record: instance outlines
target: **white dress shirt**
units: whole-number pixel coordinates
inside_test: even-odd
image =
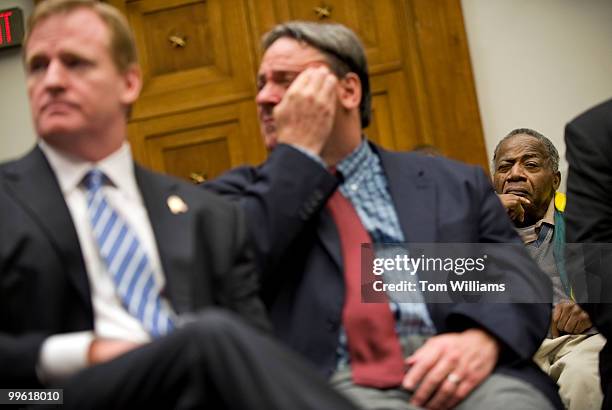
[[[94,167],[100,169],[111,181],[102,188],[108,202],[126,222],[138,237],[148,256],[160,289],[164,288],[165,282],[156,242],[148,215],[135,179],[134,166],[129,145],[125,142],[121,148],[98,163],[91,163],[68,155],[58,150],[41,140],[39,144],[56,176],[76,230],[86,269],[90,287],[94,318],[94,330],[56,335],[47,338],[43,344],[39,358],[38,369],[39,377],[45,382],[55,382],[71,375],[87,366],[87,355],[91,341],[95,338],[118,339],[140,343],[150,342],[150,337],[139,320],[129,314],[116,291],[114,282],[99,253],[87,210],[86,190],[82,182],[85,175]]]

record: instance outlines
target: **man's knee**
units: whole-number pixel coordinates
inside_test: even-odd
[[[591,340],[587,339],[576,345],[562,357],[553,365],[554,369],[558,373],[557,378],[559,384],[564,381],[574,383],[588,382],[589,383],[593,382],[597,383],[599,376],[598,362],[599,358],[598,350],[589,345]]]
[[[564,365],[558,376],[557,381],[558,385],[599,385],[599,373],[597,361],[589,363],[584,361],[573,361],[569,360],[564,362]]]
[[[462,410],[473,409],[511,408],[512,409],[528,409],[539,410],[548,409],[553,410],[554,406],[542,393],[530,384],[511,376],[493,373],[480,385],[459,405],[458,409]]]

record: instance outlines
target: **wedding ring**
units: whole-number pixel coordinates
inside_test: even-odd
[[[456,385],[458,385],[461,381],[461,379],[457,374],[453,373],[449,373],[447,377],[447,380],[452,383]]]

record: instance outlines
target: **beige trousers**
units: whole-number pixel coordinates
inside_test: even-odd
[[[546,339],[534,356],[534,360],[559,386],[559,393],[566,408],[572,410],[588,410],[601,408],[603,398],[600,386],[598,365],[599,353],[605,343],[605,338],[598,334],[593,335],[566,335],[553,339]]]

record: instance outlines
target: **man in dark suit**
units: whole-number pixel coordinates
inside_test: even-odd
[[[203,186],[239,201],[247,213],[263,272],[262,293],[279,337],[318,366],[334,386],[366,408],[404,409],[422,405],[431,408],[550,408],[561,405],[552,382],[530,361],[546,333],[551,305],[396,303],[362,303],[352,277],[360,271],[353,258],[360,243],[435,242],[520,242],[482,170],[440,158],[429,158],[418,154],[389,152],[363,138],[361,130],[369,124],[371,96],[364,50],[353,32],[340,25],[293,22],[275,27],[263,40],[264,53],[258,75],[258,106],[261,128],[270,156],[262,166],[238,168]],[[547,292],[538,285],[547,281],[523,250],[504,257],[505,277],[533,301],[545,301]]]
[[[258,279],[248,246],[240,209],[180,181],[147,171],[134,164],[125,136],[129,108],[139,95],[141,80],[133,39],[124,17],[111,6],[87,0],[49,0],[39,4],[32,14],[24,49],[28,93],[39,144],[23,158],[0,165],[0,388],[36,388],[52,386],[64,388],[64,404],[70,408],[130,408],[135,407],[188,408],[287,409],[353,408],[305,364],[258,329],[268,327],[264,309],[258,297]]]
[[[576,282],[583,283],[586,278],[586,288],[577,295],[578,301],[588,313],[598,330],[609,340],[612,336],[612,274],[610,270],[612,265],[612,180],[612,100],[608,100],[582,114],[568,124],[565,130],[566,155],[569,166],[567,189],[568,204],[566,212],[568,252],[573,253],[580,249],[586,263],[586,267],[570,272]],[[604,393],[603,408],[612,408],[612,346],[608,342],[601,351],[599,363],[602,389]],[[581,242],[581,246],[573,245]]]

